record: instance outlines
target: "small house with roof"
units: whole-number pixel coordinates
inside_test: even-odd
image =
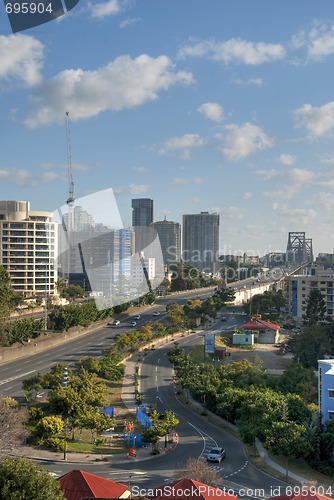
[[[276,344],[279,340],[279,332],[280,326],[276,324],[258,319],[253,318],[251,320],[241,326],[241,331],[245,334],[254,334],[254,343],[269,344]]]
[[[318,360],[318,394],[319,412],[321,416],[322,423],[324,423],[328,420],[334,417],[334,359],[326,359],[322,360]]]
[[[148,496],[149,500],[225,500],[237,500],[237,496],[221,489],[210,486],[188,478],[184,478],[151,490]]]
[[[80,470],[74,470],[58,478],[60,485],[60,489],[63,493],[66,500],[80,500],[84,498],[104,498],[109,499],[128,498],[131,494],[129,487],[123,484]]]

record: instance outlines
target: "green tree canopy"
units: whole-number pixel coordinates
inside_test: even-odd
[[[85,295],[84,294],[82,287],[78,285],[69,285],[61,291],[61,297],[63,297],[67,299],[68,300],[74,299],[81,298]]]
[[[311,290],[307,299],[306,311],[305,316],[305,322],[310,325],[316,324],[325,319],[326,308],[326,304],[322,294],[320,290],[316,288]]]
[[[61,491],[59,491],[60,485],[58,481],[49,474],[43,466],[39,472],[34,463],[25,459],[6,457],[0,461],[0,498],[4,499],[19,500],[60,500],[64,497]]]

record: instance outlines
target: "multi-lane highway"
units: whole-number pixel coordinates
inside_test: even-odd
[[[135,314],[126,314],[118,327],[109,326],[83,336],[77,339],[72,340],[43,352],[0,365],[0,394],[17,398],[23,398],[22,385],[22,380],[31,376],[38,372],[47,373],[50,369],[50,367],[58,363],[62,363],[69,366],[73,366],[78,359],[85,357],[94,356],[98,357],[102,355],[102,350],[109,348],[114,342],[114,338],[116,334],[131,331],[135,328],[130,326]],[[136,328],[137,328],[149,321],[154,320],[162,321],[166,316],[165,309],[168,299],[159,298],[156,306],[139,309],[140,319],[136,321]],[[194,291],[171,296],[170,300],[176,301],[182,304],[189,298],[194,296]],[[212,294],[212,289],[195,291],[196,297],[205,298]],[[160,316],[153,316],[154,312],[160,312]]]
[[[141,369],[141,390],[145,395],[145,401],[162,411],[167,408],[175,412],[180,422],[178,429],[180,441],[174,452],[160,455],[147,462],[127,463],[118,463],[112,462],[104,464],[87,463],[80,465],[81,469],[127,483],[131,474],[132,481],[144,488],[160,485],[173,478],[175,468],[182,468],[189,457],[205,456],[210,447],[217,444],[226,448],[227,455],[223,462],[215,467],[222,480],[222,485],[227,481],[252,489],[264,488],[267,496],[271,486],[285,484],[258,470],[249,463],[242,444],[238,439],[194,413],[176,397],[172,380],[172,368],[168,360],[167,351],[171,345],[167,344],[144,358]],[[107,327],[39,354],[0,366],[0,391],[5,395],[22,398],[21,381],[39,371],[47,372],[53,364],[60,363],[71,365],[81,357],[92,356],[101,356],[102,350],[113,344],[115,335],[134,329],[130,325],[134,315],[129,315],[116,327]],[[218,323],[212,328],[212,333],[218,334],[222,330],[239,326],[244,320],[236,307],[234,312],[226,313],[226,321]],[[152,314],[159,311],[159,321],[165,319],[166,299],[158,304],[141,312],[136,327],[158,317]],[[211,289],[173,296],[172,300],[182,303],[189,298],[203,298],[213,293]],[[61,475],[73,469],[73,463],[48,462],[44,464],[56,474]],[[179,338],[181,346],[188,347],[203,342],[203,333]]]

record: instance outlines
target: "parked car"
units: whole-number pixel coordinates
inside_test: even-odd
[[[134,318],[134,320],[138,320],[142,317],[139,315],[135,315]]]
[[[159,311],[155,311],[153,314],[153,316],[159,316],[160,314],[160,312]]]
[[[225,458],[226,454],[226,452],[224,448],[216,447],[211,449],[207,456],[207,461],[220,463],[223,458]]]
[[[117,326],[121,323],[120,322],[119,320],[115,320],[113,323],[113,326]]]

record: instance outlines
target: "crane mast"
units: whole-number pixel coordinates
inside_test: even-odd
[[[69,195],[67,201],[68,206],[72,206],[75,200],[74,197],[74,184],[72,174],[71,152],[70,137],[70,128],[69,117],[69,113],[67,110],[66,115],[66,127],[67,149],[67,159],[68,179],[68,183]]]

